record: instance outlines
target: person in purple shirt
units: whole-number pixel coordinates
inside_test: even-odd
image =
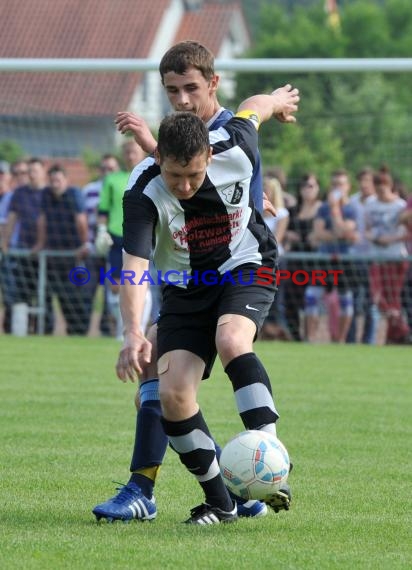
[[[57,164],[48,169],[49,185],[42,193],[40,207],[40,213],[37,220],[37,240],[32,249],[33,254],[43,249],[61,251],[73,251],[73,256],[49,256],[47,266],[47,280],[49,291],[57,296],[66,322],[66,330],[69,335],[84,335],[88,331],[90,315],[87,309],[86,300],[82,288],[75,285],[69,279],[70,270],[89,254],[87,217],[85,211],[83,194],[79,188],[69,186],[67,176],[63,167]]]

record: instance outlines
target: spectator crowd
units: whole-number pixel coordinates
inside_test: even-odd
[[[355,175],[352,189],[352,175],[343,168],[331,173],[329,188],[322,190],[315,172],[304,173],[293,189],[280,168],[271,168],[264,173],[263,186],[266,197],[278,214],[264,213],[264,219],[277,239],[279,250],[279,269],[287,274],[300,276],[280,280],[275,301],[261,333],[261,338],[315,342],[321,339],[321,323],[326,323],[327,339],[339,343],[410,343],[412,330],[412,264],[407,260],[412,254],[412,198],[385,165],[375,170],[366,166]],[[122,260],[122,197],[131,169],[146,156],[140,146],[129,138],[122,146],[122,158],[110,153],[101,157],[98,178],[81,188],[71,185],[64,167],[56,162],[46,170],[43,160],[35,157],[10,163],[0,160],[0,216],[2,329],[4,333],[12,332],[13,307],[21,302],[28,306],[28,333],[38,333],[39,295],[42,295],[44,334],[55,332],[57,301],[68,335],[85,335],[89,333],[93,315],[98,313],[100,335],[122,337],[122,325],[119,307],[119,283]],[[147,298],[146,323],[155,318],[159,307],[160,287],[151,286]],[[87,268],[89,280],[84,286],[75,285],[69,278],[70,270],[79,266]],[[39,252],[48,252],[43,293],[39,282]],[[102,289],[103,293],[96,302],[100,276],[109,269],[111,277]],[[324,279],[311,279],[314,271],[326,275]],[[330,270],[339,271],[337,283]],[[305,282],[303,271],[307,272],[309,279]]]

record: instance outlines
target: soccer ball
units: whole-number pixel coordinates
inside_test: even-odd
[[[286,481],[289,473],[290,464],[288,452],[282,443],[272,434],[258,430],[247,430],[238,434],[226,444],[221,453],[220,462],[220,470],[227,488],[236,495],[248,500],[265,500],[279,490]]]

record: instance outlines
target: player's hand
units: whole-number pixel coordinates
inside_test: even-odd
[[[263,193],[263,211],[266,213],[271,215],[275,217],[277,216],[277,212],[276,209],[265,193]]]
[[[149,363],[151,358],[152,345],[144,336],[143,334],[131,333],[127,333],[125,337],[122,348],[120,352],[116,366],[116,372],[119,379],[124,382],[130,381],[135,382],[138,378],[138,374],[141,374],[143,370],[143,365]]]
[[[298,104],[300,100],[298,88],[294,88],[289,84],[279,88],[272,92],[272,95],[276,97],[276,103],[273,115],[277,120],[283,123],[292,123],[296,122],[296,118],[294,115],[298,110]]]
[[[145,120],[136,114],[131,112],[118,112],[115,121],[117,128],[121,134],[125,134],[130,131],[133,135],[135,140],[146,153],[150,154],[157,148],[157,142],[153,136]]]

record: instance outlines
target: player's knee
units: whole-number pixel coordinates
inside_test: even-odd
[[[162,409],[163,413],[166,417],[170,418],[182,415],[185,416],[185,409],[189,403],[187,398],[187,394],[183,391],[170,386],[163,386],[160,383],[159,390],[159,395]]]
[[[227,363],[240,354],[245,353],[245,335],[243,331],[232,323],[224,323],[220,325],[219,324],[216,335],[216,348],[223,363]]]

